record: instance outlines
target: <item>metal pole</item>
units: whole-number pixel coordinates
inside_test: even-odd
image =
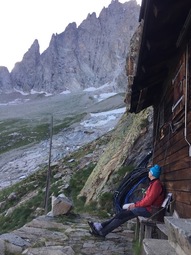
[[[50,138],[49,153],[49,158],[48,167],[47,174],[46,187],[45,202],[45,214],[49,213],[48,212],[48,204],[49,194],[50,186],[51,170],[51,154],[52,144],[53,128],[53,115],[51,115],[50,130]]]

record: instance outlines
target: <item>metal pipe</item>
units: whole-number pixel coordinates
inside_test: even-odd
[[[186,85],[185,92],[185,120],[184,135],[185,140],[189,146],[189,155],[191,158],[191,145],[187,138],[187,115],[188,99],[188,46],[187,44],[186,53],[186,72],[185,77],[186,75],[185,80]]]

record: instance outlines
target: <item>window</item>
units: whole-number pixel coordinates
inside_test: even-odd
[[[185,57],[185,53],[184,53],[181,58],[180,60],[177,68],[173,79],[172,80],[173,89],[174,93],[173,98],[173,104],[172,108],[173,118],[177,117],[184,108],[184,104],[185,86],[186,78],[185,76],[186,72]]]

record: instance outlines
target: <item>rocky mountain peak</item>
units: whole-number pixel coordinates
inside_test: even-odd
[[[1,66],[0,67],[0,93],[3,92],[10,92],[12,89],[12,83],[11,79],[10,74],[7,67]]]
[[[67,90],[73,91],[80,90],[90,87],[99,87],[108,84],[111,90],[118,91],[126,91],[127,79],[125,72],[125,62],[128,51],[130,40],[138,24],[139,7],[135,0],[130,1],[123,4],[115,0],[107,8],[103,8],[98,18],[95,13],[89,14],[85,20],[77,27],[75,22],[69,24],[63,32],[59,34],[53,34],[48,48],[40,55],[38,40],[35,40],[29,49],[24,55],[22,61],[17,63],[10,74],[1,73],[0,79],[1,89],[10,88],[29,92],[32,90],[49,92],[55,94]]]

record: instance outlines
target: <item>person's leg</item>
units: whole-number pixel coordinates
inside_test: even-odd
[[[142,207],[138,207],[134,208],[131,210],[137,218],[137,216],[142,216],[147,218],[151,216],[151,214],[146,208]]]
[[[113,219],[112,217],[111,219],[109,219],[101,223],[99,222],[88,222],[89,225],[91,225],[91,229],[93,225],[93,228],[97,230],[98,231],[107,226]]]
[[[103,227],[99,232],[99,233],[101,236],[105,236],[113,230],[120,226],[121,225],[125,222],[131,219],[136,217],[134,213],[130,210],[122,210],[114,216],[112,219],[103,223],[101,223]]]
[[[114,218],[114,217],[110,219],[101,223],[102,227],[103,228],[107,226]]]
[[[127,221],[134,218],[138,216],[148,217],[152,216],[150,215],[152,214],[143,207],[138,207],[131,210],[129,210],[123,209],[112,218],[104,222],[100,223],[98,223],[89,222],[89,224],[95,235],[105,236],[113,230],[115,229]],[[99,224],[99,229],[98,227],[97,223],[98,224]]]
[[[96,222],[88,221],[88,223],[91,229],[91,233],[97,236],[98,234],[99,236],[99,231],[108,225],[113,219],[113,218],[110,219],[104,222],[100,223],[101,222]]]

